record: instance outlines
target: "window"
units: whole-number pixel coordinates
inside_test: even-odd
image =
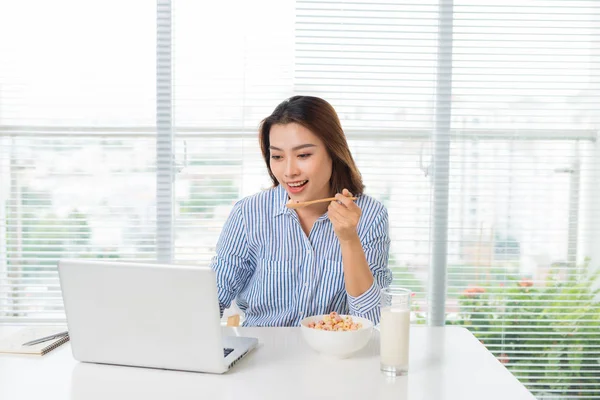
[[[299,0],[220,3],[174,0],[85,3],[63,0],[32,5],[0,0],[0,317],[0,321],[48,321],[64,319],[55,262],[63,257],[96,257],[200,263],[209,262],[224,221],[235,201],[270,185],[255,137],[258,124],[283,99],[294,94],[313,94],[329,100],[338,111],[368,192],[389,207],[392,241],[390,261],[396,283],[414,290],[414,323],[443,322],[467,327],[539,398],[600,398],[600,306],[593,275],[600,264],[600,148],[597,141],[600,121],[600,4],[593,0],[415,1]],[[431,287],[446,287],[445,297],[431,291]]]
[[[66,257],[96,257],[138,259],[154,259],[156,230],[155,85],[155,5],[144,1],[121,3],[116,1],[93,4],[68,1],[22,3],[0,1],[0,157],[0,320],[48,320],[65,319],[56,270],[56,260]],[[135,29],[131,29],[131,21],[135,21]]]

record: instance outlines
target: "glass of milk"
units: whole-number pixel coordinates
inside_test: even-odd
[[[409,354],[410,303],[411,295],[411,291],[407,289],[392,286],[381,290],[381,318],[379,327],[380,333],[380,354],[381,370],[388,375],[404,375],[408,374]]]

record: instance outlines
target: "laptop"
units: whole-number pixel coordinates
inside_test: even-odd
[[[222,336],[215,273],[208,267],[92,260],[60,260],[58,264],[59,275],[73,355],[76,360],[85,362],[211,373],[224,373],[259,344],[257,339],[235,336]]]

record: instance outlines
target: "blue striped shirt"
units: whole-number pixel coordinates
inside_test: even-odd
[[[331,223],[326,214],[316,220],[308,237],[302,229],[296,212],[285,207],[289,197],[281,185],[273,188],[245,198],[235,204],[219,238],[212,266],[216,273],[219,301],[221,312],[235,299],[246,317],[244,326],[298,326],[303,317],[333,312],[364,317],[378,323],[380,315],[379,306],[381,288],[389,286],[393,277],[388,267],[388,260],[390,240],[387,210],[380,202],[366,195],[361,196],[355,201],[362,211],[357,231],[375,282],[366,292],[355,298],[348,294],[345,288],[341,249]]]

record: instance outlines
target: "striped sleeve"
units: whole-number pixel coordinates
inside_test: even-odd
[[[368,231],[363,242],[363,249],[369,266],[374,278],[372,286],[364,293],[356,297],[352,296],[348,294],[348,301],[350,314],[366,318],[377,324],[380,318],[380,290],[390,285],[392,281],[392,274],[388,266],[390,242],[389,231],[389,222],[387,210],[383,208],[375,218],[371,227]]]
[[[254,271],[254,264],[250,260],[247,235],[240,202],[238,202],[234,207],[225,224],[219,238],[216,249],[216,254],[213,258],[211,266],[216,273],[217,288],[221,317],[224,310],[229,307],[236,296],[252,275]]]

